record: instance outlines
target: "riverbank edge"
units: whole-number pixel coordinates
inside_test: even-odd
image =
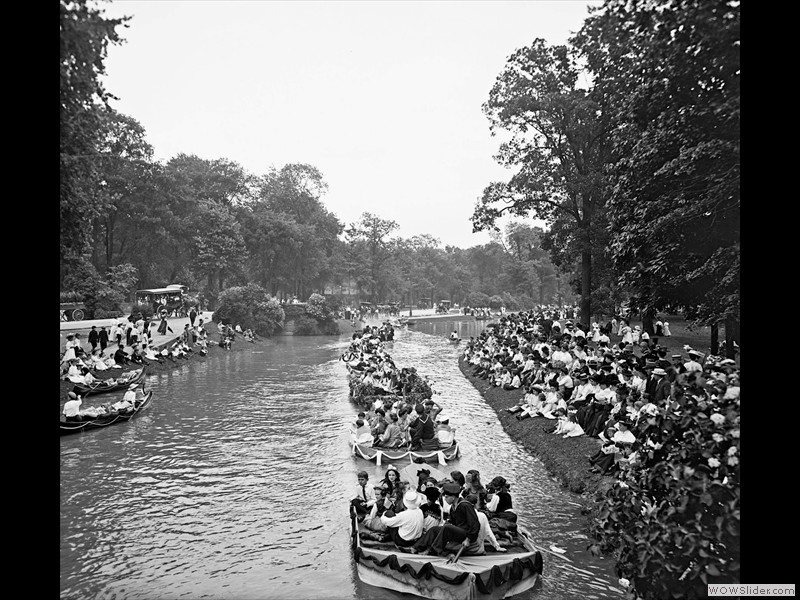
[[[204,361],[219,353],[249,351],[265,342],[263,338],[252,342],[247,342],[239,337],[232,345],[230,350],[224,350],[215,344],[209,344],[207,356],[201,356],[198,352],[194,351],[185,358],[177,359],[173,362],[166,358],[162,364],[152,360],[146,367],[146,374],[144,386],[147,390],[147,378],[152,375],[183,367],[193,361],[198,360]],[[112,377],[117,378],[123,373],[138,369],[142,366],[133,363],[129,363],[121,369],[113,369],[96,375],[98,379],[106,379]],[[123,391],[118,392],[86,396],[84,400],[85,406],[105,404],[109,399],[115,399],[114,394],[120,395]],[[63,411],[64,404],[68,399],[69,392],[73,389],[74,385],[71,381],[62,379],[60,387],[60,411]],[[153,347],[157,350],[170,344],[175,340],[169,340]]]
[[[541,417],[518,420],[507,409],[519,404],[524,396],[524,390],[506,390],[493,386],[487,381],[473,375],[471,366],[461,354],[458,359],[458,366],[464,376],[479,392],[487,405],[494,410],[504,430],[512,440],[520,444],[531,454],[541,460],[546,469],[563,487],[580,496],[584,514],[589,515],[589,526],[597,501],[614,483],[614,478],[591,473],[588,457],[596,452],[601,444],[599,439],[583,436],[564,439],[560,436],[545,432],[544,429],[554,426],[554,421]]]

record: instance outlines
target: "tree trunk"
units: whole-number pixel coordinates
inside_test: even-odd
[[[588,228],[587,230],[587,239],[585,248],[582,252],[581,304],[580,320],[583,331],[590,332],[591,302],[591,264],[592,260],[588,236]]]
[[[726,358],[735,359],[736,352],[734,346],[734,342],[738,336],[737,328],[738,324],[731,316],[725,319],[725,352]]]
[[[647,332],[651,337],[655,335],[654,324],[654,317],[656,313],[655,309],[651,307],[647,307],[642,314],[642,324],[643,330]]]
[[[712,355],[718,355],[719,351],[719,324],[716,322],[711,324],[711,342],[710,351]]]

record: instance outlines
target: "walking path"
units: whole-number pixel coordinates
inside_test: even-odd
[[[91,347],[88,343],[88,335],[93,325],[99,330],[101,326],[106,326],[108,330],[118,319],[98,319],[92,320],[61,322],[60,341],[60,352],[63,353],[67,334],[80,333],[84,349],[88,351]],[[178,338],[189,321],[189,317],[171,317],[167,319],[172,334],[168,330],[166,335],[162,335],[156,332],[157,326],[151,329],[154,350],[158,350],[173,342]],[[202,318],[205,324],[209,324],[213,311],[205,311],[198,314],[198,320]],[[117,343],[110,341],[106,351],[106,355],[116,353]],[[212,330],[208,330],[209,335],[216,333],[216,327]],[[121,319],[127,319],[128,315],[124,315]],[[161,322],[157,319],[156,324]]]

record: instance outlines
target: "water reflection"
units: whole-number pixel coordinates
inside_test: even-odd
[[[360,583],[351,559],[345,508],[358,470],[365,467],[373,479],[381,478],[386,468],[351,456],[346,426],[359,410],[347,398],[346,372],[339,356],[349,341],[345,336],[337,339],[280,337],[260,344],[255,352],[232,352],[187,364],[183,369],[149,377],[147,386],[155,392],[153,405],[138,418],[122,426],[61,438],[61,598],[187,599],[399,599],[404,596]],[[475,389],[460,375],[455,360],[457,352],[445,339],[425,334],[421,323],[415,331],[400,331],[389,350],[400,366],[413,366],[436,381],[437,399],[457,428],[464,455],[452,468],[478,468],[485,480],[498,473],[515,482],[512,489],[517,507],[540,545],[555,543],[567,549],[567,560],[545,554],[545,577],[540,588],[527,593],[528,598],[620,597],[609,561],[592,560],[584,550],[583,521],[571,496],[548,477],[540,464],[509,439]]]

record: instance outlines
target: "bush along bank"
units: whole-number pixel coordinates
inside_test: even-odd
[[[587,550],[615,557],[617,575],[626,583],[626,599],[706,598],[708,584],[737,584],[740,579],[740,490],[739,465],[740,409],[738,380],[728,375],[729,389],[719,383],[720,368],[713,363],[707,364],[702,374],[679,374],[669,398],[660,405],[657,411],[637,420],[631,430],[637,440],[636,460],[631,456],[628,467],[611,478],[587,472],[588,456],[601,445],[597,438],[575,437],[565,439],[544,431],[546,419],[540,417],[519,421],[506,410],[522,401],[523,390],[506,391],[472,375],[469,363],[459,358],[459,368],[496,412],[507,434],[544,462],[545,466],[565,487],[584,496],[589,538],[594,540]]]

